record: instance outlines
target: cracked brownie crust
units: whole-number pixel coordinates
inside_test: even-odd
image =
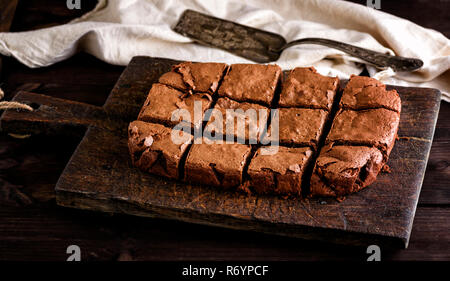
[[[193,138],[191,135],[185,135],[185,140],[180,144],[174,143],[171,138],[172,130],[160,124],[155,124],[139,121],[134,121],[129,124],[128,133],[129,136],[128,141],[129,150],[131,154],[132,164],[145,171],[165,177],[177,179],[179,176],[179,167],[182,156]]]
[[[237,102],[227,98],[219,98],[214,107],[220,114],[222,121],[216,120],[216,116],[212,114],[205,128],[205,132],[222,135],[224,140],[226,135],[228,135],[241,140],[251,140],[256,144],[266,127],[267,119],[270,113],[268,108],[262,105],[243,102]],[[238,127],[238,119],[240,123],[245,125],[244,131]],[[233,124],[233,131],[228,133],[226,128],[230,131],[229,123]],[[253,126],[248,126],[250,122]]]
[[[323,132],[325,123],[328,117],[328,112],[324,110],[318,109],[292,108],[279,108],[279,140],[281,144],[292,145],[311,146],[316,147]],[[269,133],[272,134],[272,125]]]
[[[339,111],[335,118],[330,132],[325,142],[330,143],[361,145],[371,146],[379,148],[385,155],[389,155],[390,152],[394,144],[400,119],[400,117],[398,113],[382,108],[377,109],[369,109],[360,111],[346,110]]]
[[[275,91],[279,81],[282,72],[280,67],[276,65],[240,64],[233,64],[230,68],[228,73],[225,76],[222,84],[220,87],[218,92],[220,97],[227,97],[237,101],[252,102],[260,103],[270,107],[275,96]]]
[[[315,168],[311,177],[310,192],[315,196],[324,196],[341,197],[358,191],[374,182],[384,163],[383,156],[381,152],[376,148],[363,146],[333,146],[333,144],[329,144],[322,148],[320,155],[315,164]]]
[[[203,92],[214,93],[217,89],[220,81],[224,73],[228,67],[226,64],[220,63],[200,63],[184,62],[173,67],[172,71],[164,74],[160,78],[158,82],[182,90],[191,90],[199,92]]]
[[[339,82],[338,77],[329,77],[318,74],[314,67],[309,67],[307,68],[296,68],[290,72],[288,78],[283,84],[283,88],[280,95],[279,106],[282,107],[293,107],[316,108],[328,110],[330,111],[335,97]]]
[[[344,90],[340,103],[340,107],[346,109],[358,110],[379,108],[383,108],[391,110],[400,114],[401,108],[401,101],[398,93],[394,90],[386,91],[386,86],[377,80],[369,77],[356,76],[352,75],[347,85]]]
[[[204,113],[206,109],[208,109],[211,104],[212,100],[211,96],[207,93],[184,93],[175,89],[162,84],[156,83],[152,87],[144,104],[138,116],[138,120],[149,122],[164,124],[168,126],[173,126],[179,123],[181,120],[172,121],[171,118],[174,111],[178,109],[186,109],[190,114],[191,120],[185,121],[188,125],[198,127],[202,121],[201,115],[196,121],[194,117],[194,110],[195,102],[201,102],[201,112]]]
[[[241,144],[209,144],[203,143],[201,144],[194,144],[188,154],[185,166],[185,181],[227,188],[238,187],[242,182],[244,166],[245,165],[250,154],[251,148],[250,146]]]
[[[268,194],[291,195],[300,196],[301,194],[302,179],[306,168],[311,160],[313,152],[310,147],[298,148],[278,147],[278,152],[273,155],[268,155],[261,152],[261,147],[257,150],[249,165],[248,170],[249,182],[248,187],[252,190],[259,194]]]

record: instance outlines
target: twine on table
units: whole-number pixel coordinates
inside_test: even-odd
[[[0,87],[0,110],[15,109],[21,109],[31,111],[33,111],[33,108],[30,106],[26,104],[21,103],[12,101],[1,101],[4,97],[5,94],[4,93],[2,89]],[[28,135],[23,135],[10,133],[7,135],[10,135],[12,137],[22,139],[30,137],[32,135],[26,134]]]

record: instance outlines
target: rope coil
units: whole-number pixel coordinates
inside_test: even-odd
[[[30,106],[26,104],[21,103],[12,101],[1,101],[4,97],[5,94],[4,93],[2,89],[0,87],[0,110],[13,109],[25,109],[23,110],[33,111],[33,108]]]
[[[31,111],[33,111],[33,108],[30,106],[26,104],[13,101],[1,101],[4,97],[5,95],[2,89],[0,87],[0,110],[15,109],[21,109]],[[10,135],[12,137],[22,139],[30,137],[32,135],[22,135],[10,133],[7,135]]]

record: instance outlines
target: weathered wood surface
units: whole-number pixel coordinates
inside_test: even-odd
[[[135,215],[166,218],[238,229],[253,230],[282,235],[342,243],[365,243],[372,241],[407,246],[420,190],[425,170],[439,108],[440,92],[430,89],[395,87],[401,95],[403,107],[398,140],[388,163],[392,170],[391,174],[381,174],[376,183],[369,188],[349,197],[341,203],[331,199],[287,200],[269,196],[248,196],[202,186],[188,185],[141,172],[130,164],[127,143],[127,122],[135,119],[151,85],[163,73],[169,70],[176,61],[156,58],[136,57],[123,73],[103,107],[108,114],[121,116],[109,128],[92,121],[81,113],[77,117],[85,121],[74,120],[76,124],[92,123],[59,180],[56,188],[58,204],[65,206],[109,212],[121,212]],[[16,119],[15,125],[24,134],[33,113],[20,114],[8,111],[2,116],[2,128],[14,133],[14,126],[4,126],[3,122],[9,123]],[[64,123],[72,118],[75,112],[83,112],[87,107],[75,103],[66,105],[73,110],[63,109],[56,111],[54,117],[45,119],[49,123]],[[34,95],[21,93],[15,99],[36,103],[38,99]],[[37,121],[41,122],[51,111],[42,114],[36,109]],[[46,98],[43,102],[57,104],[62,100]]]
[[[202,226],[173,221],[89,212],[55,206],[55,196],[54,187],[62,171],[80,140],[76,137],[56,137],[34,136],[27,139],[19,140],[0,134],[0,239],[0,260],[63,260],[67,259],[66,246],[76,244],[82,248],[82,260],[239,260],[243,261],[262,260],[344,260],[363,261],[367,260],[366,247],[352,247],[266,235],[257,233]],[[450,104],[442,102],[426,173],[408,249],[404,250],[382,248],[382,260],[450,260],[450,234],[449,230],[450,202],[450,160]],[[2,82],[8,100],[18,89],[102,106],[124,67],[108,65],[86,54],[79,54],[69,60],[41,69],[29,69],[11,58],[5,58]],[[67,10],[65,1],[51,0],[44,6],[40,0],[20,1],[12,28],[13,31],[22,31],[66,22],[92,8],[96,1],[83,1],[82,10]],[[431,3],[420,1],[402,1],[383,2],[382,10],[408,19],[423,26],[436,29],[450,37],[450,22],[445,21],[449,2]],[[364,6],[366,0],[354,0]]]

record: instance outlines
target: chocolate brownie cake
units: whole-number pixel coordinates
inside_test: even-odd
[[[203,92],[214,93],[217,89],[219,82],[224,74],[228,67],[226,64],[220,63],[200,63],[184,62],[174,66],[171,72],[166,73],[161,76],[158,82],[184,91],[191,90],[199,92]]]
[[[373,183],[387,161],[396,139],[401,110],[401,101],[397,91],[387,90],[385,85],[373,78],[352,76],[341,95],[337,93],[339,79],[318,74],[314,68],[296,68],[290,72],[285,82],[281,84],[281,69],[275,65],[237,64],[229,66],[219,63],[196,63],[186,62],[177,65],[169,72],[161,76],[158,83],[153,84],[137,120],[130,123],[128,144],[133,164],[146,172],[188,182],[266,195],[323,197],[321,196],[342,197],[360,190]],[[198,129],[205,125],[202,138],[178,131],[171,128],[182,120],[172,119],[172,113],[178,109],[186,109],[193,118],[195,101],[201,101],[200,112],[204,114],[183,122]],[[244,140],[252,144],[226,143],[223,136],[230,136],[239,141]],[[251,115],[247,110],[255,110],[257,126],[249,126]],[[237,118],[243,118],[244,130],[238,130]],[[278,125],[278,139],[273,140],[279,146],[266,142],[276,136],[276,125]],[[173,142],[173,136],[184,136],[183,141]],[[257,142],[262,136],[266,136],[263,142]],[[225,131],[233,123],[233,130]],[[279,109],[270,113],[270,108]],[[269,125],[268,132],[262,132]],[[215,138],[216,134],[223,137]]]
[[[190,182],[226,188],[238,187],[242,182],[244,166],[246,163],[251,151],[251,147],[247,145],[235,143],[231,144],[224,143],[220,144],[215,143],[211,144],[201,143],[203,144],[193,144],[186,159],[185,168],[185,173],[184,177],[185,181]]]
[[[212,114],[205,128],[205,132],[209,133],[214,138],[216,133],[223,137],[220,139],[225,139],[225,136],[229,136],[238,140],[249,141],[250,139],[252,144],[256,144],[266,128],[266,124],[270,113],[268,108],[261,105],[244,102],[237,102],[227,98],[219,98],[214,107],[217,114]],[[233,129],[231,132],[231,124]],[[242,125],[246,127],[241,128]]]
[[[141,121],[134,121],[130,123],[128,131],[128,144],[133,164],[143,170],[155,174],[176,179],[179,177],[179,167],[182,156],[191,142],[193,137],[180,131],[180,139],[177,141],[181,144],[176,144],[171,138],[172,130],[162,125],[158,124],[149,123]]]
[[[169,126],[173,126],[181,122],[176,118],[172,121],[172,114],[178,109],[186,109],[190,114],[190,121],[182,120],[192,126],[198,127],[203,121],[201,116],[195,120],[194,109],[195,102],[199,102],[199,103],[202,115],[210,106],[212,101],[210,94],[204,93],[184,93],[175,89],[162,84],[156,83],[152,87],[144,104],[138,116],[138,120],[155,123],[160,123]]]
[[[401,109],[401,101],[399,95],[395,90],[387,91],[386,86],[377,80],[369,77],[356,76],[352,75],[347,85],[344,90],[340,103],[340,108],[358,110],[366,109],[383,108],[391,110],[400,113]]]
[[[279,144],[316,147],[323,132],[324,126],[328,116],[328,112],[325,110],[317,109],[295,108],[279,108]],[[271,124],[268,135],[272,134],[274,124]]]
[[[372,146],[381,150],[385,155],[389,155],[397,136],[397,131],[400,117],[398,113],[393,111],[382,108],[376,109],[368,109],[359,111],[347,110],[343,110],[339,111],[335,118],[331,129],[325,143],[331,143],[351,145],[359,145]]]
[[[280,95],[279,106],[282,107],[292,107],[315,108],[324,109],[329,111],[331,109],[339,83],[339,79],[336,77],[329,77],[318,74],[314,67],[308,67],[306,68],[296,68],[292,70],[283,85],[282,91]]]
[[[276,65],[241,64],[235,64],[230,66],[229,72],[225,75],[222,85],[220,87],[218,92],[220,97],[227,97],[236,101],[253,102],[259,103],[270,106],[274,98],[276,88],[282,72],[280,67]]]
[[[258,149],[251,161],[247,171],[249,178],[248,183],[246,187],[259,194],[275,194],[301,196],[302,179],[306,168],[311,160],[313,153],[309,147],[299,148],[289,148],[281,147],[270,147],[278,150],[274,155],[261,153],[261,148]]]
[[[377,148],[362,146],[333,146],[333,144],[329,144],[321,149],[321,153],[316,162],[314,171],[311,177],[310,188],[310,192],[315,196],[324,196],[341,197],[358,191],[374,182],[380,170],[384,164],[382,153]]]

